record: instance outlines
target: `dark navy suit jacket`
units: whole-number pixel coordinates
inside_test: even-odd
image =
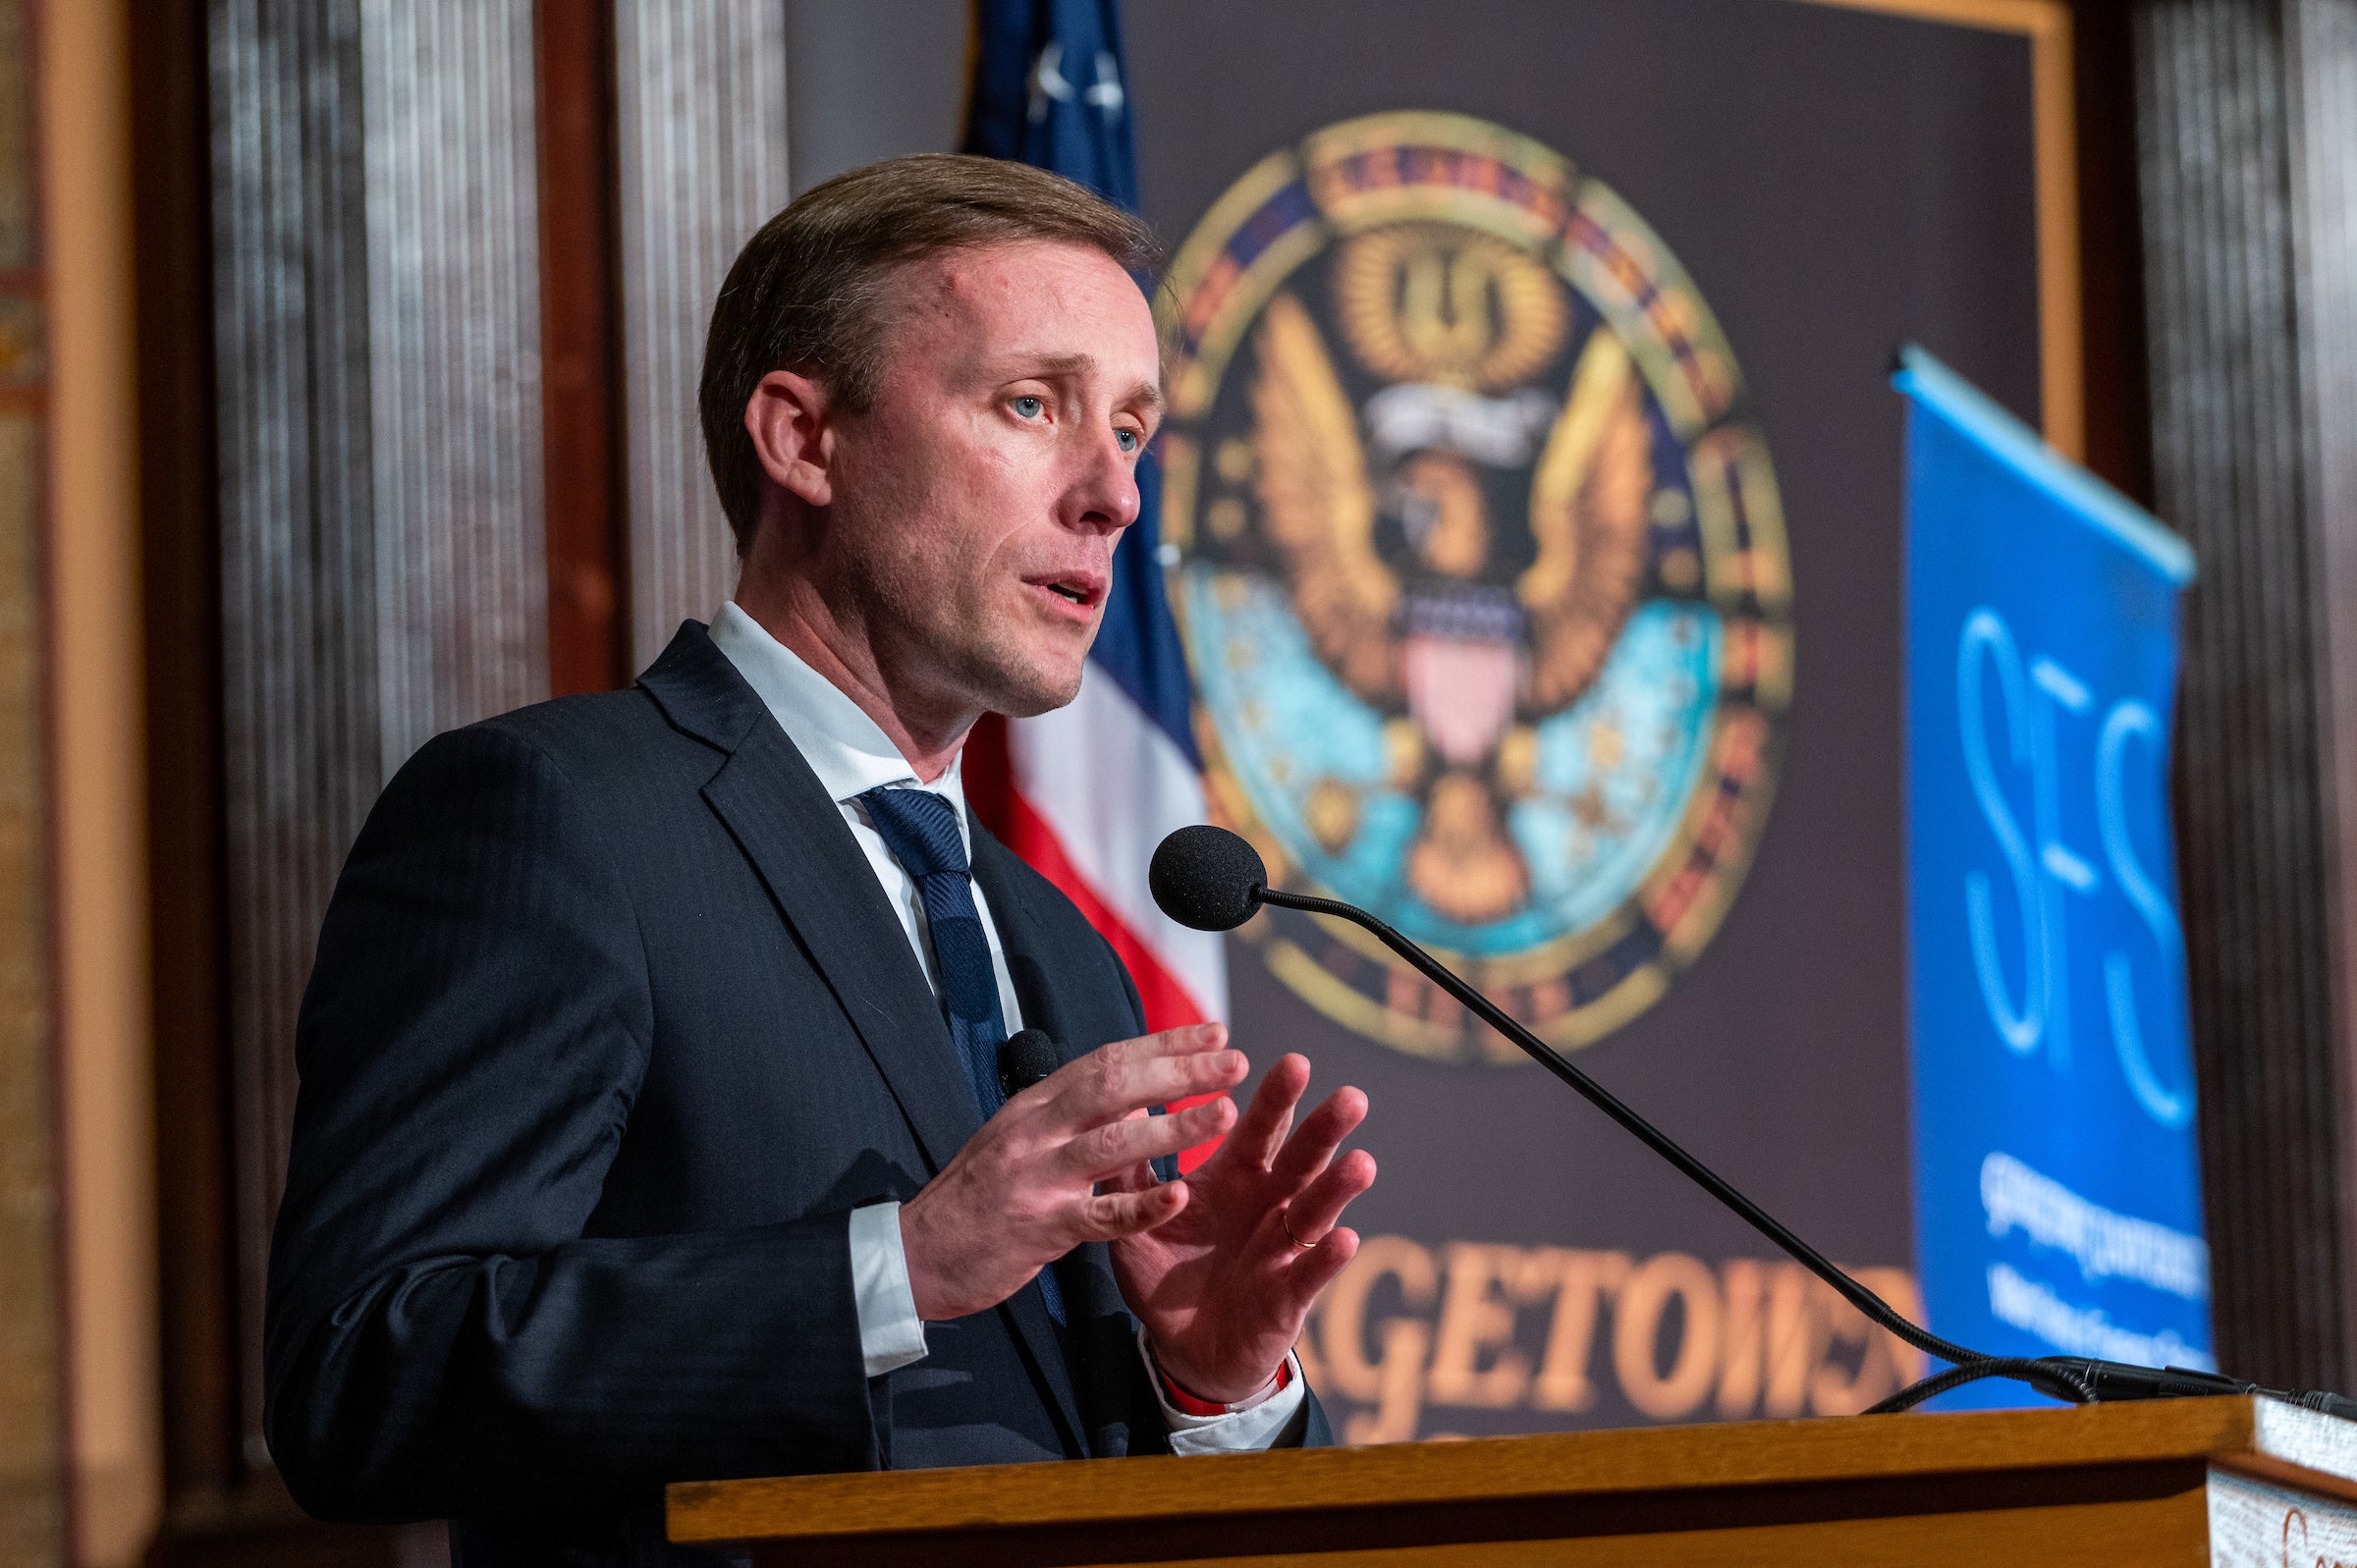
[[[1167,1452],[1168,1437],[1102,1246],[1085,1246],[1057,1266],[1070,1326],[1055,1325],[1035,1285],[991,1312],[928,1327],[928,1357],[881,1379],[864,1377],[850,1271],[847,1215],[863,1202],[910,1197],[975,1131],[979,1114],[929,984],[860,847],[801,755],[698,622],[689,622],[632,690],[548,702],[437,737],[401,770],[369,816],[330,904],[299,1027],[300,1101],[268,1279],[266,1432],[296,1498],[319,1516],[353,1519],[451,1518],[460,1562],[619,1564],[694,1559],[663,1542],[659,1487],[671,1480]],[[1144,1031],[1136,992],[1113,951],[1061,893],[977,827],[972,867],[992,909],[1023,1013],[1071,1056]],[[1290,1439],[1330,1441],[1312,1399]]]

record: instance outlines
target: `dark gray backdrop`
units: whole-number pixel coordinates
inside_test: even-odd
[[[1720,319],[1747,380],[1782,492],[1793,570],[1797,667],[1780,788],[1750,873],[1721,932],[1660,1003],[1581,1055],[1585,1066],[1836,1258],[1859,1265],[1910,1265],[1899,745],[1901,407],[1885,383],[1892,347],[1916,340],[2034,423],[2039,360],[2029,47],[2025,37],[1782,0],[1148,0],[1125,11],[1145,213],[1174,246],[1228,185],[1266,153],[1331,122],[1383,109],[1448,109],[1492,119],[1539,138],[1617,189],[1675,252]],[[1364,1042],[1315,1013],[1236,946],[1231,979],[1238,1044],[1259,1058],[1303,1049],[1325,1084],[1357,1082],[1375,1103],[1364,1138],[1384,1171],[1353,1222],[1436,1249],[1456,1240],[1693,1254],[1714,1266],[1771,1250],[1535,1069],[1438,1066]],[[795,188],[876,157],[953,143],[965,9],[952,0],[795,0],[792,80]],[[1613,1389],[1609,1318],[1591,1357],[1604,1397],[1587,1412],[1427,1410],[1421,1431],[1508,1432],[1639,1420]],[[1535,1358],[1548,1331],[1545,1306],[1530,1307],[1516,1336]],[[1373,1317],[1399,1310],[1387,1286]]]

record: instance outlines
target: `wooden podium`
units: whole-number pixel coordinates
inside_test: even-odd
[[[1313,1564],[1328,1568],[1428,1564],[1999,1564],[2010,1568],[2075,1564],[2357,1564],[2357,1427],[2274,1401],[2230,1398],[2058,1409],[1744,1424],[1185,1459],[1172,1457],[676,1485],[668,1492],[672,1540],[750,1551],[755,1564]]]

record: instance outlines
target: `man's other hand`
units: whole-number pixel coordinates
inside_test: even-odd
[[[1190,1184],[1133,1180],[1148,1162],[1225,1134],[1236,1118],[1234,1103],[1227,1095],[1248,1071],[1241,1054],[1225,1049],[1226,1030],[1218,1025],[1198,1025],[1105,1045],[1017,1095],[983,1125],[945,1168],[900,1210],[903,1244],[917,1315],[936,1322],[984,1311],[1013,1295],[1050,1263],[1085,1241],[1115,1241],[1167,1223],[1189,1208]],[[1219,1097],[1175,1115],[1146,1116],[1146,1107],[1207,1094]]]
[[[1300,1333],[1304,1317],[1318,1294],[1350,1261],[1359,1246],[1356,1232],[1337,1224],[1345,1207],[1375,1182],[1376,1162],[1366,1151],[1336,1152],[1366,1115],[1367,1098],[1355,1088],[1340,1088],[1293,1128],[1293,1116],[1311,1078],[1307,1059],[1289,1053],[1273,1065],[1233,1135],[1183,1181],[1155,1187],[1151,1170],[1135,1165],[1107,1186],[1142,1196],[1184,1186],[1190,1194],[1165,1224],[1129,1232],[1113,1246],[1113,1263],[1124,1299],[1145,1325],[1156,1362],[1184,1390],[1206,1400],[1233,1404],[1268,1384]]]

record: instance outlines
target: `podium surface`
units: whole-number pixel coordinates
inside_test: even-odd
[[[1410,1565],[1904,1563],[2002,1564],[2357,1563],[2357,1426],[2267,1399],[2225,1398],[2050,1409],[1738,1424],[1211,1457],[1169,1457],[682,1484],[668,1488],[672,1540],[749,1551],[755,1563],[1153,1564],[1312,1564],[1335,1568]]]

